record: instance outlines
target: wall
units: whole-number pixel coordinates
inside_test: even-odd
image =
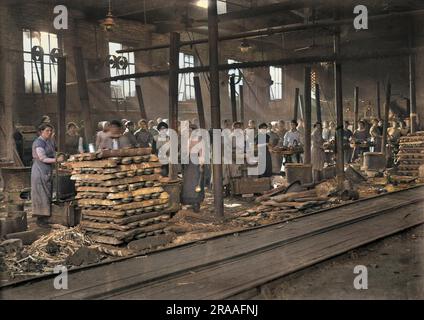
[[[56,123],[57,95],[47,95],[43,98],[39,95],[25,94],[24,87],[22,53],[22,28],[28,27],[33,29],[58,33],[62,39],[62,46],[67,57],[67,82],[76,82],[73,54],[73,47],[80,45],[83,49],[88,79],[109,77],[109,68],[103,63],[108,53],[108,41],[114,41],[137,47],[168,42],[168,35],[155,34],[151,27],[132,21],[119,20],[117,29],[112,33],[106,33],[99,26],[97,21],[90,21],[79,11],[71,11],[69,29],[60,33],[53,29],[53,7],[29,2],[23,5],[12,5],[1,10],[2,44],[3,52],[7,49],[7,69],[3,63],[1,73],[8,81],[9,87],[2,86],[0,104],[0,116],[7,131],[12,130],[4,119],[13,119],[14,124],[36,125],[43,114],[49,114]],[[377,81],[381,82],[381,101],[384,102],[384,83],[387,78],[391,79],[394,99],[409,97],[408,66],[406,57],[375,60],[343,62],[343,89],[345,109],[353,104],[353,87],[359,86],[362,113],[369,100],[375,106]],[[292,118],[295,87],[300,88],[303,95],[303,65],[288,65],[283,68],[283,100],[269,102],[269,74],[267,68],[242,70],[245,76],[245,120],[254,119],[258,122],[282,119],[287,121]],[[255,46],[251,53],[242,54],[239,49],[240,41],[220,42],[220,63],[226,63],[228,59],[247,61],[278,58],[296,55],[328,54],[332,52],[332,37],[328,30],[318,30],[314,32],[299,32],[249,41]],[[405,19],[392,19],[386,23],[370,24],[369,31],[356,31],[350,26],[342,28],[342,52],[357,53],[382,49],[397,49],[407,46]],[[127,118],[137,121],[140,116],[136,97],[118,105],[111,99],[109,83],[96,84],[90,83],[89,87],[92,116],[93,121]],[[140,79],[148,118],[168,118],[168,77]],[[313,69],[317,74],[322,91],[323,119],[334,119],[333,89],[333,66],[314,64]],[[150,52],[136,52],[136,72],[167,69],[168,50],[158,50]],[[67,122],[81,120],[81,108],[77,85],[67,87]],[[423,77],[424,59],[420,52],[417,57],[417,102],[419,117],[424,120],[424,81]],[[221,71],[221,119],[232,119],[228,87],[228,74]],[[197,116],[195,101],[188,101],[179,104],[180,119],[191,119]],[[208,53],[207,44],[194,47],[183,47],[183,52],[197,53],[204,65],[208,65]],[[210,119],[207,73],[200,76],[207,123]],[[423,22],[418,16],[415,20],[415,39],[417,45],[423,46]],[[8,105],[13,107],[13,114],[5,116],[4,92],[10,91]],[[281,47],[270,46],[266,42],[272,39],[281,41]],[[294,51],[298,48],[310,46],[315,41],[315,49]],[[6,143],[5,137],[0,134],[0,142],[2,146]],[[182,33],[182,40],[189,40],[188,33]],[[202,38],[206,35],[194,34],[189,37]],[[351,115],[347,111],[345,115],[348,119]]]

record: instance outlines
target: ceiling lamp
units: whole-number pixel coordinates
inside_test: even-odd
[[[109,9],[108,14],[107,14],[105,19],[103,20],[101,24],[105,30],[109,32],[112,31],[116,24],[112,13],[111,6],[111,0],[109,0]]]
[[[252,48],[252,47],[249,42],[245,39],[241,42],[239,49],[240,48],[241,53],[248,53]]]

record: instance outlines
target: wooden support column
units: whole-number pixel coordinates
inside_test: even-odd
[[[94,142],[94,133],[93,126],[91,118],[89,95],[84,63],[82,49],[81,47],[74,47],[74,56],[76,73],[78,85],[78,89],[80,98],[83,119],[84,121],[84,131],[86,142],[90,143]]]
[[[13,113],[15,101],[15,94],[16,86],[15,77],[16,73],[14,69],[15,67],[13,55],[14,53],[6,49],[6,29],[4,28],[0,32],[1,36],[0,47],[0,61],[2,68],[0,75],[0,98],[2,98],[0,101],[0,143],[4,142],[6,144],[0,146],[0,156],[4,156],[9,161],[15,161],[15,165],[19,165],[18,159],[15,159],[15,143],[13,137],[14,128],[13,125]],[[9,19],[6,19],[6,23]]]
[[[237,121],[237,107],[236,92],[235,77],[236,76],[232,75],[230,77],[230,93],[231,103],[232,115],[232,119],[233,123]]]
[[[138,84],[136,86],[136,90],[139,106],[140,111],[140,115],[142,119],[148,120],[143,97],[141,86],[142,85]]]
[[[344,160],[343,137],[343,105],[342,82],[342,67],[340,61],[336,58],[334,65],[334,73],[335,95],[335,102],[337,123],[336,132],[336,171],[338,188],[342,190],[345,178],[344,167]],[[338,30],[337,30],[334,36],[334,52],[336,56],[340,55],[340,34]]]
[[[304,136],[305,134],[304,140],[305,144],[304,157],[304,164],[311,164],[311,126],[312,128],[311,109],[311,67],[307,65],[304,69],[304,88],[305,102],[304,127],[305,125],[304,132]]]
[[[211,123],[213,129],[220,129],[221,127],[220,102],[219,73],[218,65],[219,67],[218,37],[218,25],[217,2],[216,0],[209,0],[208,11],[209,59],[210,84],[211,114]],[[214,199],[215,214],[221,218],[224,216],[223,189],[223,179],[222,164],[213,163],[213,177]],[[219,139],[221,139],[221,135],[219,135]],[[214,136],[214,140],[218,138]]]
[[[380,121],[382,119],[381,110],[381,106],[380,89],[380,82],[377,82],[377,101],[376,105],[377,109],[377,116]]]
[[[322,112],[320,100],[320,87],[318,83],[315,84],[315,88],[316,106],[316,112],[317,122],[322,123]]]
[[[410,132],[414,134],[417,130],[417,119],[416,96],[416,54],[412,52],[409,56],[409,72],[410,102]],[[409,49],[415,48],[414,33],[414,21],[412,18],[410,21],[408,35],[408,41]]]
[[[416,97],[416,85],[415,81],[416,77],[415,72],[416,58],[415,54],[411,54],[409,57],[409,74],[410,96],[410,127],[411,133],[415,133],[417,130],[417,118]]]
[[[391,84],[389,80],[387,83],[385,97],[384,111],[383,128],[382,147],[382,151],[386,156],[387,154],[387,134],[389,115],[390,106],[391,94]]]
[[[178,125],[178,80],[179,60],[180,38],[179,33],[173,32],[170,35],[170,44],[169,67],[169,124],[169,128],[177,131]],[[175,164],[169,164],[169,178],[176,181],[178,172]]]
[[[198,114],[200,128],[205,129],[206,129],[206,122],[205,118],[203,101],[201,88],[199,76],[195,75],[197,76],[194,76],[194,84],[196,101]]]
[[[244,126],[245,118],[245,112],[244,95],[244,86],[242,85],[239,86],[240,104],[240,120],[243,124]]]
[[[299,103],[300,97],[300,90],[301,89],[297,88],[295,90],[295,98],[294,105],[293,116],[293,120],[298,120]]]
[[[58,150],[63,151],[65,147],[66,129],[66,93],[67,95],[66,86],[66,57],[58,57],[58,68],[57,91],[57,96],[58,100],[57,109],[58,125],[57,132],[58,140],[57,138],[58,146]]]
[[[354,90],[354,129],[355,131],[358,127],[359,115],[359,87],[355,87]]]

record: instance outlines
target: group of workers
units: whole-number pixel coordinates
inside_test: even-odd
[[[69,155],[85,152],[92,152],[104,149],[116,149],[136,147],[145,148],[152,148],[152,153],[158,154],[161,146],[169,140],[168,133],[168,121],[159,118],[155,121],[142,119],[137,124],[126,119],[100,122],[94,139],[95,143],[88,145],[83,137],[83,131],[73,122],[68,122],[64,150],[59,150]],[[304,126],[302,120],[293,120],[289,122],[282,120],[269,123],[262,123],[257,126],[255,120],[250,120],[245,128],[242,122],[233,123],[224,119],[222,128],[229,132],[233,143],[223,146],[230,149],[233,154],[237,147],[237,141],[245,141],[245,139],[232,139],[240,135],[245,136],[248,128],[255,132],[255,143],[259,146],[259,135],[265,135],[265,169],[259,177],[270,177],[276,175],[284,175],[284,168],[286,163],[294,162],[301,163],[304,144]],[[42,225],[50,215],[52,196],[52,177],[54,164],[65,160],[64,156],[57,156],[54,140],[54,128],[47,116],[42,119],[39,129],[39,137],[33,142],[32,153],[33,159],[31,184],[33,212],[35,216],[39,217],[38,222]],[[357,128],[352,131],[350,123],[346,121],[343,130],[344,159],[346,164],[357,161],[362,153],[370,151],[377,152],[382,152],[382,138],[383,128],[381,120],[373,119],[369,122],[364,119],[358,122]],[[311,135],[311,159],[314,181],[319,181],[321,173],[325,165],[331,165],[334,161],[336,133],[334,121],[315,122]],[[199,163],[191,163],[178,166],[176,171],[182,173],[183,179],[182,203],[191,205],[196,212],[204,198],[204,188],[210,184],[211,166],[203,165],[205,155],[199,153]],[[409,130],[404,121],[393,120],[387,131],[388,147],[391,151],[396,150],[400,137],[407,134]],[[242,176],[243,165],[236,163],[223,165],[223,182],[227,195],[229,192],[231,179]],[[186,141],[190,151],[203,137],[190,135],[189,141]],[[190,132],[198,127],[195,120],[188,125]],[[164,176],[168,175],[169,166],[164,164],[162,172]],[[294,152],[282,154],[281,149],[289,150]]]

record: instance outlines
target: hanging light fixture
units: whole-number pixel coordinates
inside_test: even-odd
[[[105,19],[103,20],[101,24],[104,29],[109,32],[112,31],[116,24],[112,13],[111,6],[111,0],[109,0],[109,9]]]
[[[239,47],[241,52],[244,53],[248,53],[252,48],[252,47],[249,42],[245,39],[244,38]]]

